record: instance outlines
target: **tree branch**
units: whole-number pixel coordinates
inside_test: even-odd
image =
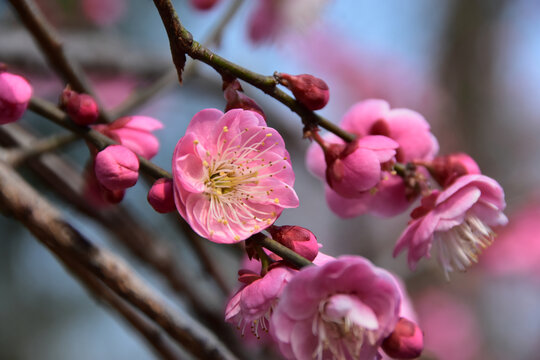
[[[113,254],[93,244],[62,218],[59,212],[47,202],[10,167],[0,162],[0,208],[4,213],[12,216],[25,225],[34,235],[38,239],[62,260],[60,253],[65,253],[82,266],[94,276],[102,281],[118,295],[138,309],[167,332],[170,336],[195,356],[202,359],[236,359],[207,329],[185,314],[180,316],[165,305],[143,281],[132,270],[127,264]]]
[[[304,124],[309,127],[320,126],[335,134],[348,142],[354,140],[355,136],[310,110],[278,88],[277,83],[273,76],[265,76],[242,67],[214,53],[193,39],[192,34],[183,27],[173,6],[170,0],[154,0],[154,3],[161,17],[169,38],[173,60],[175,64],[181,63],[186,54],[195,59],[204,62],[216,70],[222,76],[238,78],[243,80],[278,100],[300,116]],[[183,67],[177,67],[177,71],[180,77]]]

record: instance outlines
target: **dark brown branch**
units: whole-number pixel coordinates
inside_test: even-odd
[[[203,359],[236,359],[207,329],[185,314],[179,315],[166,306],[142,280],[132,270],[127,264],[113,254],[93,244],[63,219],[59,212],[48,203],[32,188],[10,167],[0,162],[0,208],[4,213],[14,217],[29,229],[35,237],[56,254],[60,252],[67,254],[105,284],[118,295],[145,314],[150,319],[161,327],[176,341],[196,357]]]

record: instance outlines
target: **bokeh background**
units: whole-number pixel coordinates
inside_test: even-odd
[[[297,224],[314,231],[327,254],[360,254],[400,275],[405,281],[427,338],[424,359],[459,360],[540,359],[540,193],[540,118],[540,4],[534,0],[456,0],[452,1],[406,0],[348,0],[312,1],[312,6],[322,4],[321,10],[286,25],[269,41],[255,43],[248,37],[248,23],[259,0],[245,1],[223,33],[219,44],[210,46],[224,57],[260,73],[311,73],[324,79],[330,86],[331,101],[320,113],[336,123],[352,104],[366,98],[384,98],[394,107],[408,107],[424,114],[441,146],[441,154],[462,151],[474,156],[484,173],[500,182],[505,190],[510,226],[498,230],[500,237],[475,266],[465,274],[452,274],[450,283],[432,260],[423,260],[414,274],[407,269],[404,257],[391,258],[392,247],[408,220],[407,214],[391,219],[378,219],[368,215],[349,220],[341,220],[326,207],[322,184],[305,170],[304,157],[309,141],[303,140],[300,119],[282,105],[246,84],[243,89],[263,107],[270,125],[281,131],[292,157],[300,208],[285,211],[276,224]],[[91,298],[43,247],[17,222],[0,216],[0,359],[151,359],[155,357],[136,334],[117,317]],[[117,106],[134,90],[148,85],[172,68],[168,40],[157,12],[150,1],[116,1],[42,0],[37,2],[49,21],[59,30],[69,54],[85,68],[104,103],[110,108]],[[172,150],[194,114],[205,107],[225,108],[220,77],[204,64],[197,65],[186,75],[182,87],[173,81],[133,114],[155,116],[165,124],[165,129],[156,133],[161,141],[161,150],[154,162],[169,170]],[[171,218],[155,214],[145,200],[148,185],[142,181],[129,191],[122,205],[156,237],[168,243],[186,279],[197,286],[211,306],[221,313],[226,299],[216,289],[205,270],[196,260],[193,250]],[[30,80],[37,95],[55,102],[64,84],[53,74],[7,2],[0,5],[0,61]],[[153,270],[146,267],[119,244],[103,224],[62,200],[26,167],[21,168],[26,178],[63,210],[68,219],[90,239],[122,255],[177,308],[187,310],[183,299],[173,292]],[[208,13],[194,10],[187,1],[174,1],[181,20],[197,39],[205,39],[232,0],[223,0]],[[239,262],[238,253],[226,247],[204,243],[227,278],[228,285],[233,289]],[[41,117],[28,113],[20,123],[37,135],[51,134],[59,130]],[[65,147],[63,156],[82,172],[89,155],[83,142]]]

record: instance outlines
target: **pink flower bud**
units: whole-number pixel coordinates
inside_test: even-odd
[[[242,88],[237,79],[231,82],[224,82],[223,87],[224,96],[227,102],[225,110],[226,111],[236,108],[255,111],[265,118],[266,118],[263,111],[254,100],[249,97],[244,93]]]
[[[60,104],[61,106],[75,123],[82,126],[89,125],[97,121],[99,113],[99,109],[94,99],[90,95],[84,94],[80,94],[72,90],[68,85],[63,91],[60,100]]]
[[[266,229],[271,235],[273,239],[311,261],[314,260],[318,253],[319,245],[314,234],[309,230],[299,226],[292,226],[288,225],[282,226],[277,226],[273,225]]]
[[[20,76],[10,73],[0,71],[0,124],[7,124],[18,120],[22,115],[26,109],[29,101],[32,95],[33,90],[27,80]]]
[[[417,324],[403,317],[401,317],[398,321],[394,330],[383,342],[381,346],[385,353],[391,357],[399,359],[415,359],[421,355],[423,348],[423,333]]]
[[[99,183],[106,188],[110,190],[123,190],[136,184],[138,177],[139,161],[137,157],[132,151],[121,145],[112,145],[99,152],[96,156],[94,170]]]
[[[328,103],[329,97],[329,89],[327,85],[323,80],[308,74],[295,75],[291,75],[284,73],[276,73],[274,75],[278,82],[291,90],[298,101],[311,110],[318,110],[323,108]]]
[[[469,174],[481,174],[479,167],[475,161],[468,155],[464,153],[457,153],[438,157],[433,160],[428,168],[431,174],[441,186],[446,187],[455,181],[458,177]]]
[[[174,199],[173,188],[172,180],[164,178],[160,178],[153,184],[148,193],[147,200],[154,210],[160,213],[167,213],[172,212],[176,210]]]
[[[219,1],[220,0],[191,0],[191,5],[195,8],[199,10],[209,10],[216,5]]]

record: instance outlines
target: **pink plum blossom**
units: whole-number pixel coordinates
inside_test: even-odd
[[[190,2],[193,7],[199,10],[209,10],[215,6],[219,1],[220,0],[191,0]]]
[[[93,128],[114,140],[139,155],[147,159],[153,158],[157,153],[159,149],[159,140],[151,133],[163,127],[162,123],[158,120],[147,116],[126,116],[118,119],[109,124],[100,124],[93,126]]]
[[[185,136],[180,139],[174,151],[172,166],[176,209],[198,234],[212,241],[220,243],[234,243],[245,239],[271,225],[285,208],[298,207],[299,201],[293,188],[294,174],[283,139],[276,130],[268,127],[260,114],[249,110],[234,109],[224,113],[215,109],[207,109],[201,111],[194,116],[187,129]]]
[[[33,92],[32,88],[28,81],[22,77],[8,72],[2,72],[0,69],[0,125],[10,123],[18,120],[25,111],[27,107]]]
[[[292,91],[293,94],[298,101],[310,110],[318,110],[325,107],[329,100],[329,89],[327,84],[321,79],[309,74],[292,75],[284,73],[275,73],[274,76],[279,83],[285,86]]]
[[[61,105],[65,110],[69,117],[77,124],[83,126],[95,123],[99,115],[99,109],[97,104],[91,96],[87,94],[80,94],[74,91],[68,86],[63,91],[60,100]]]
[[[346,130],[358,136],[358,143],[378,153],[380,162],[389,161],[393,156],[389,156],[391,149],[397,161],[405,163],[415,160],[432,160],[438,150],[438,143],[430,131],[429,125],[421,115],[411,110],[405,109],[390,109],[388,103],[382,100],[365,100],[353,106],[345,115],[340,125]],[[385,217],[397,215],[405,210],[414,199],[407,192],[407,188],[401,177],[374,166],[374,160],[368,163],[367,156],[360,157],[366,164],[361,168],[364,174],[360,179],[367,180],[365,185],[360,181],[355,182],[351,180],[339,187],[332,185],[326,188],[326,198],[330,208],[338,215],[345,218],[353,217],[366,213]],[[323,152],[314,143],[308,151],[306,161],[308,169],[317,176],[321,177],[326,171]],[[374,183],[373,179],[378,179],[377,183],[368,191],[364,188]],[[356,194],[352,196],[350,191],[356,187]],[[363,187],[364,191],[357,191]],[[387,139],[384,143],[381,139]],[[355,178],[351,173],[351,179]],[[387,142],[392,139],[392,143]]]
[[[125,0],[116,0],[112,1],[108,0],[81,0],[82,9],[85,17],[94,24],[98,26],[110,26],[117,22],[126,12],[127,8],[127,4]]]
[[[426,163],[430,173],[434,178],[443,188],[448,186],[459,177],[468,174],[480,174],[481,171],[477,163],[468,154],[462,153],[457,153],[448,155],[436,157],[433,161]]]
[[[482,250],[491,244],[495,236],[490,227],[507,224],[507,218],[502,212],[505,207],[504,192],[500,185],[494,180],[486,176],[477,174],[471,174],[460,177],[447,188],[441,191],[434,190],[432,194],[422,199],[422,204],[411,213],[412,219],[395,246],[394,257],[408,247],[408,260],[409,266],[413,271],[421,257],[429,257],[431,248],[433,246],[438,260],[446,274],[457,269],[463,271],[475,262]]]
[[[270,318],[274,308],[278,301],[284,287],[293,276],[296,271],[285,266],[277,266],[272,268],[262,277],[256,273],[250,270],[239,270],[240,280],[246,283],[230,300],[226,308],[225,315],[225,320],[241,329],[243,336],[244,334],[246,325],[250,324],[252,334],[259,338],[259,328],[264,331],[268,331]]]
[[[317,359],[377,359],[380,344],[394,329],[399,317],[400,295],[391,275],[384,270],[376,267],[363,257],[345,256],[318,266],[310,266],[299,271],[289,282],[284,289],[279,302],[272,316],[270,330],[282,353],[288,359],[308,360]]]
[[[172,180],[163,178],[159,178],[161,179],[156,180],[150,189],[147,196],[147,200],[154,210],[160,213],[167,213],[175,211],[176,207],[174,201],[174,192],[173,187]]]
[[[112,145],[99,152],[95,157],[94,166],[96,177],[100,184],[112,191],[119,191],[134,186],[138,179],[139,161],[136,155],[129,149],[121,145]]]

